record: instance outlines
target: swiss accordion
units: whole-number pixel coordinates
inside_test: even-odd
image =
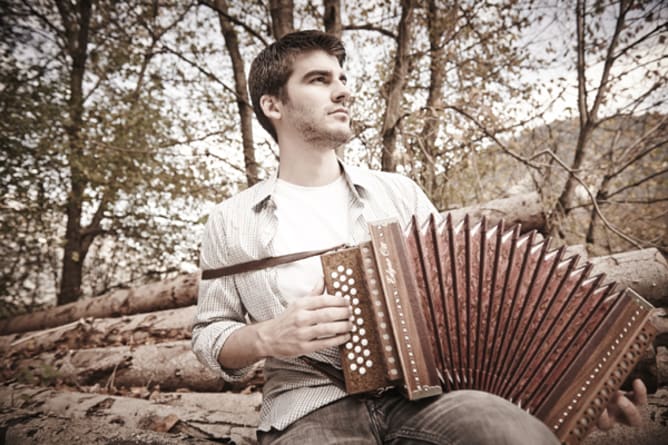
[[[566,257],[565,248],[553,249],[533,231],[522,235],[517,225],[507,230],[502,222],[488,227],[485,219],[475,222],[468,217],[456,223],[448,216],[441,218],[433,215],[421,226],[414,220],[403,230],[395,219],[369,223],[370,241],[321,256],[327,292],[347,298],[353,309],[351,340],[340,346],[342,368],[347,392],[353,395],[399,385],[411,400],[460,389],[474,389],[496,394],[520,406],[546,424],[564,444],[580,442],[651,343],[656,333],[648,318],[652,306],[632,290],[616,290],[614,283],[603,283],[603,275],[591,275],[591,264],[578,264],[578,256]]]

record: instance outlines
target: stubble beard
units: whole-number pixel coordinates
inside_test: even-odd
[[[335,149],[349,141],[352,137],[352,131],[349,126],[342,128],[330,128],[312,118],[318,114],[313,110],[299,107],[293,109],[293,116],[298,117],[294,123],[296,128],[302,135],[305,141],[316,147],[323,149]]]

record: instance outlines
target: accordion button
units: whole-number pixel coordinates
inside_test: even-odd
[[[364,367],[360,367],[359,372],[362,376],[363,375],[366,373],[366,369]]]

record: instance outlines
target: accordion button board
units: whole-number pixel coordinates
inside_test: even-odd
[[[600,275],[590,276],[591,264],[582,264],[577,256],[565,257],[565,249],[549,249],[549,242],[531,232],[522,234],[518,225],[506,229],[503,222],[488,227],[485,219],[474,221],[468,216],[456,223],[448,216],[433,215],[421,225],[415,219],[403,230],[395,219],[369,223],[370,242],[321,256],[327,292],[345,297],[353,307],[353,338],[340,349],[346,390],[352,394],[374,391],[390,386],[401,386],[411,401],[458,389],[474,389],[493,393],[515,403],[545,423],[563,443],[576,444],[581,441],[657,334],[648,317],[653,307],[631,289],[619,290]]]

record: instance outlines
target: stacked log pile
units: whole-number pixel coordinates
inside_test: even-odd
[[[199,274],[190,274],[159,283],[116,292],[97,298],[0,321],[0,348],[3,358],[0,368],[0,436],[2,443],[15,444],[85,443],[90,444],[255,443],[255,431],[261,402],[262,370],[260,363],[249,380],[235,385],[226,384],[218,374],[201,365],[190,349],[191,325],[195,312]],[[668,263],[656,249],[647,249],[591,259],[596,273],[603,273],[623,287],[632,287],[657,307],[653,319],[659,331],[654,348],[637,370],[653,392],[646,413],[646,424],[640,429],[617,428],[606,434],[592,434],[585,444],[622,443],[652,444],[668,435]],[[541,230],[546,222],[537,195],[530,194],[460,210],[455,216],[466,214],[521,223],[525,228]],[[573,247],[572,251],[584,255],[586,250]]]

